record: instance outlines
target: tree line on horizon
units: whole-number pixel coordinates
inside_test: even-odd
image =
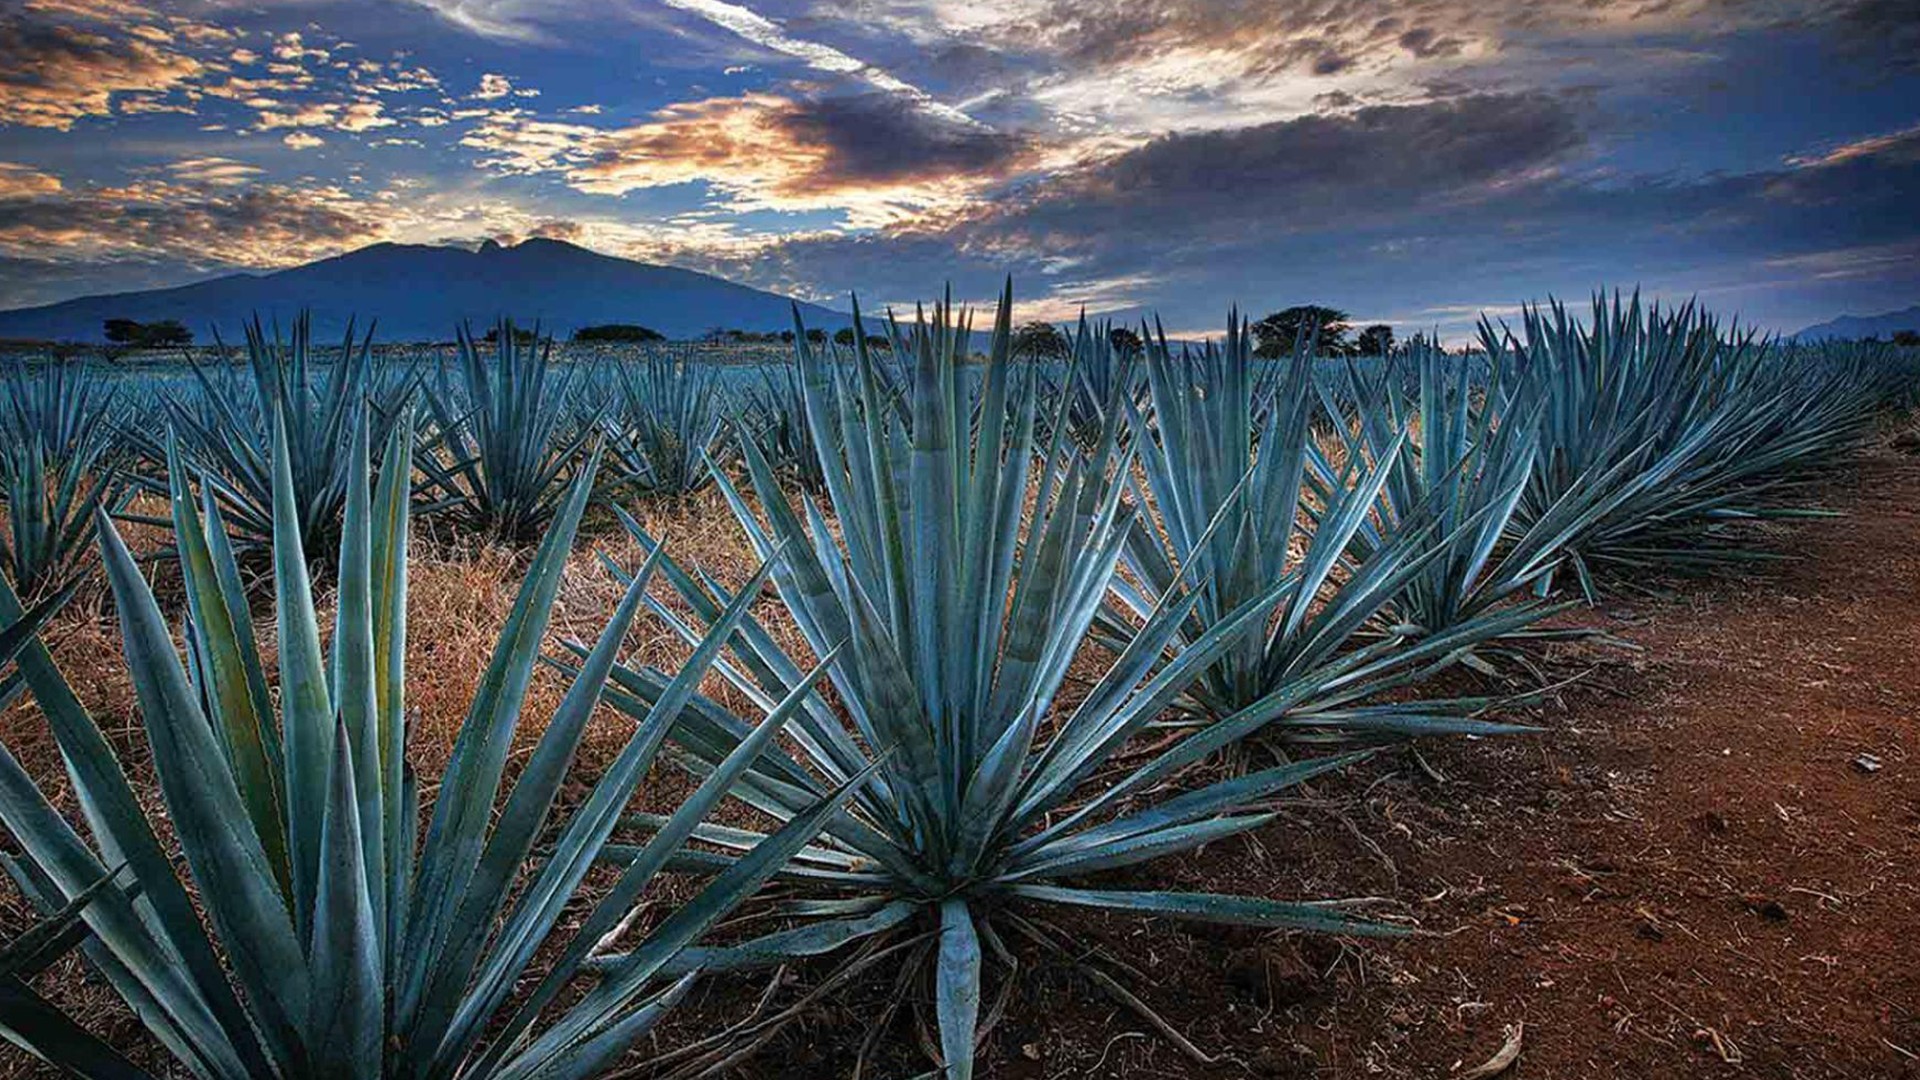
[[[1313,339],[1318,355],[1342,357],[1378,357],[1391,353],[1399,342],[1391,324],[1371,323],[1355,331],[1350,313],[1327,305],[1294,305],[1266,315],[1250,325],[1256,357],[1272,359],[1292,355],[1297,341]],[[104,336],[110,345],[139,349],[191,347],[196,336],[177,318],[143,322],[126,318],[108,318],[103,325]],[[1070,355],[1069,338],[1058,324],[1035,319],[1019,327],[1013,338],[1015,353],[1035,359],[1062,360]],[[600,344],[645,344],[669,341],[664,333],[636,323],[608,323],[578,327],[569,337],[574,342]],[[761,332],[715,326],[702,334],[700,340],[713,344],[792,344],[794,330]],[[846,348],[854,345],[855,331],[849,326],[830,334],[816,327],[805,332],[810,344],[823,345],[829,341]],[[1144,345],[1137,331],[1116,325],[1110,332],[1113,345],[1125,351]],[[1920,330],[1904,329],[1892,334],[1888,343],[1901,348],[1920,348]],[[515,328],[516,343],[532,344],[539,334],[536,329]],[[890,346],[884,335],[867,335],[868,348],[882,351]],[[481,340],[496,341],[499,329],[489,329]],[[1862,341],[1875,344],[1880,339],[1872,334]]]
[[[1381,357],[1393,351],[1397,342],[1393,326],[1383,323],[1368,324],[1355,334],[1350,314],[1335,307],[1308,304],[1291,306],[1269,314],[1249,325],[1254,340],[1256,357],[1270,359],[1292,355],[1298,342],[1311,339],[1319,356]],[[1064,359],[1070,354],[1068,337],[1059,327],[1042,319],[1023,324],[1014,335],[1014,351],[1039,359]],[[1136,331],[1117,325],[1109,332],[1114,346],[1122,350],[1139,349],[1144,344]]]

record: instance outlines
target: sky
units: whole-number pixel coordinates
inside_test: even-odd
[[[0,309],[292,265],[382,241],[470,245],[546,235],[621,256],[681,265],[843,308],[850,293],[871,310],[939,295],[988,302],[1011,273],[1022,318],[1157,315],[1171,333],[1217,329],[1233,303],[1256,313],[1305,302],[1452,338],[1550,295],[1581,303],[1596,289],[1635,288],[1671,303],[1689,298],[1763,329],[1787,331],[1843,313],[1874,313],[1920,303],[1920,3],[1901,0],[728,0],[395,0],[391,2],[0,0]]]

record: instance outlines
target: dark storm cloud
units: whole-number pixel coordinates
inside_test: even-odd
[[[1674,294],[1720,290],[1722,307],[1742,311],[1778,286],[1804,297],[1839,296],[1869,277],[1890,294],[1920,289],[1920,129],[1860,141],[1779,168],[1738,175],[1603,182],[1552,166],[1580,145],[1576,119],[1549,99],[1472,99],[1159,140],[1094,171],[1049,186],[1022,204],[984,212],[950,228],[792,242],[722,269],[771,282],[843,281],[867,295],[897,299],[903,281],[931,289],[948,280],[968,296],[989,296],[1000,273],[1013,272],[1022,296],[1036,296],[1060,282],[1145,281],[1121,311],[1144,313],[1150,302],[1177,326],[1209,327],[1233,300],[1256,307],[1314,300],[1458,327],[1481,304],[1513,304],[1552,293],[1576,299],[1595,287],[1642,284]]]
[[[836,198],[922,185],[973,183],[1001,176],[1015,166],[1028,145],[1022,137],[956,122],[897,96],[874,93],[813,99],[757,94],[689,102],[658,111],[645,122],[618,129],[528,124],[513,115],[477,130],[466,143],[542,169],[560,169],[579,190],[613,194],[698,180],[709,182],[754,205],[792,207],[798,205],[831,206]]]
[[[969,127],[927,113],[899,96],[873,93],[793,103],[777,117],[776,126],[795,142],[826,149],[821,166],[806,182],[832,187],[853,183],[884,182],[959,174],[994,174],[1002,171],[1018,157],[1026,146],[1024,138],[979,127]]]
[[[1843,6],[1831,25],[1847,48],[1870,61],[1890,64],[1905,69],[1920,68],[1920,4],[1910,0],[1858,0]]]
[[[1579,119],[1560,99],[1543,95],[1484,95],[1419,106],[1374,106],[1339,115],[1317,115],[1234,130],[1187,133],[1159,138],[1088,170],[1050,183],[1009,211],[988,211],[984,228],[1024,231],[1084,246],[1180,245],[1256,230],[1270,235],[1326,222],[1330,213],[1346,223],[1400,214],[1434,201],[1483,195],[1489,187],[1549,166],[1583,145]],[[1130,235],[1147,222],[1157,223],[1153,237]]]

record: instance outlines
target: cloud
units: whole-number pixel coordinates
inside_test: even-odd
[[[946,113],[929,112],[895,96],[871,93],[788,103],[777,119],[777,129],[795,142],[824,149],[825,161],[806,183],[828,189],[838,184],[922,180],[944,175],[995,174],[1016,162],[1027,143],[1023,137],[991,131],[978,125],[950,123]]]
[[[949,0],[814,0],[812,25],[836,20],[875,45],[862,49],[934,86],[965,86],[967,112],[987,120],[1015,119],[1036,130],[1139,138],[1176,130],[1219,130],[1318,112],[1317,98],[1337,91],[1372,104],[1408,104],[1430,99],[1436,81],[1463,83],[1473,92],[1507,92],[1587,82],[1634,84],[1712,41],[1855,0],[1349,0],[1320,4],[1276,4],[1268,0],[999,0],[991,5]]]
[[[1473,312],[1553,295],[1577,299],[1595,287],[1641,284],[1672,299],[1698,292],[1722,310],[1777,314],[1785,297],[1828,296],[1839,307],[1865,283],[1893,307],[1920,291],[1920,263],[1908,258],[1920,235],[1920,130],[1868,137],[1772,170],[1693,178],[1590,174],[1572,167],[1586,151],[1579,115],[1559,99],[1537,95],[1481,96],[1419,106],[1365,108],[1347,116],[1305,118],[1236,131],[1167,136],[1100,164],[1029,184],[1020,197],[976,205],[965,214],[849,235],[777,240],[750,250],[683,250],[676,259],[758,284],[814,295],[854,290],[875,303],[910,301],[951,282],[960,296],[986,300],[1008,271],[1025,298],[1081,297],[1122,317],[1162,312],[1173,326],[1209,327],[1233,300],[1261,310],[1298,302],[1323,302],[1403,322],[1436,324],[1455,341],[1470,328]],[[1028,309],[1057,316],[1061,305],[1048,301]]]
[[[330,58],[330,52],[326,49],[311,45],[304,40],[300,32],[289,32],[280,35],[276,38],[272,48],[272,56],[283,63],[303,65],[309,60],[325,64]]]
[[[506,76],[494,73],[484,73],[481,78],[478,88],[469,96],[475,99],[484,100],[503,98],[512,93],[514,88]]]
[[[1920,157],[1920,124],[1900,131],[1856,139],[1817,153],[1790,157],[1787,164],[1804,168],[1842,165],[1850,162],[1879,157],[1891,157],[1897,160],[1913,161]]]
[[[222,156],[207,156],[176,161],[168,166],[168,171],[178,181],[217,187],[238,186],[251,183],[265,172],[259,167]]]
[[[0,200],[14,200],[56,194],[64,188],[59,178],[27,166],[13,163],[0,162]]]
[[[578,191],[606,195],[698,182],[709,183],[726,195],[728,209],[847,209],[855,223],[868,225],[938,206],[952,206],[1016,168],[1028,148],[1022,138],[955,123],[890,94],[868,93],[808,101],[761,93],[669,105],[645,122],[616,129],[539,119],[519,109],[490,113],[462,139],[463,145],[483,152],[490,167],[521,173],[559,172]]]
[[[158,14],[149,6],[129,0],[28,0],[24,8],[35,14],[108,23],[158,18]]]
[[[964,181],[971,176],[997,176],[1019,157],[1023,140],[970,126],[954,125],[889,95],[869,94],[804,102],[765,94],[711,99],[663,109],[651,122],[607,132],[593,143],[589,160],[569,170],[569,180],[582,190],[610,194],[695,180],[713,181],[753,205],[832,205],[837,197],[853,193]]]
[[[528,174],[559,171],[583,160],[593,144],[605,134],[603,129],[576,123],[540,120],[530,112],[518,109],[482,110],[454,114],[453,119],[479,121],[459,141],[462,146],[483,152],[483,166],[507,173]]]
[[[967,125],[975,122],[965,113],[936,101],[930,94],[880,68],[858,59],[832,46],[788,34],[779,24],[747,7],[724,0],[660,0],[667,5],[700,17],[761,47],[799,60],[814,70],[861,79],[879,90],[901,96],[928,112],[950,123]]]
[[[1483,95],[1417,106],[1372,106],[1337,115],[1317,115],[1232,130],[1173,134],[1032,187],[1027,193],[981,212],[974,227],[1075,258],[1147,255],[1157,250],[1204,253],[1218,242],[1244,236],[1252,229],[1271,238],[1337,220],[1345,227],[1493,197],[1505,187],[1538,177],[1585,144],[1578,117],[1562,100],[1544,95]]]
[[[278,266],[320,257],[384,237],[387,227],[377,209],[332,186],[297,187],[277,184],[233,185],[175,179],[69,191],[62,198],[0,199],[0,258],[45,259],[57,253],[65,261],[164,261],[196,270],[222,266]]]
[[[282,143],[291,149],[300,150],[316,148],[325,144],[325,140],[319,137],[297,129],[283,137]]]
[[[376,99],[368,98],[349,102],[310,102],[285,110],[277,106],[263,109],[258,114],[257,127],[262,130],[273,130],[285,128],[319,128],[355,133],[396,125],[399,121],[385,115],[382,103]]]
[[[113,95],[134,92],[164,94],[201,74],[204,66],[195,59],[145,39],[16,18],[0,21],[0,123],[65,130],[84,117],[111,115]]]
[[[1920,9],[1908,0],[1857,0],[1840,4],[1829,25],[1844,46],[1867,61],[1905,70],[1920,68]]]
[[[456,26],[483,37],[519,42],[543,42],[547,37],[537,28],[535,18],[543,11],[539,5],[529,5],[519,0],[414,0]]]

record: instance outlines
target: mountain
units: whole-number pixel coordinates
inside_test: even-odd
[[[173,288],[83,297],[43,306],[0,312],[0,338],[98,342],[105,319],[124,318],[142,323],[175,318],[195,332],[197,341],[210,342],[216,327],[229,342],[241,336],[241,323],[255,313],[285,325],[303,308],[312,312],[316,337],[323,341],[342,333],[350,316],[363,328],[375,319],[377,342],[451,340],[458,323],[488,324],[503,314],[563,337],[583,325],[636,322],[676,339],[694,338],[715,327],[765,331],[792,327],[789,299],[698,272],[599,254],[562,241],[536,237],[509,248],[489,240],[478,249],[381,243],[297,267],[261,274],[238,273]],[[833,330],[850,323],[847,316],[810,303],[799,305],[807,326]]]
[[[1904,330],[1920,331],[1920,303],[1903,310],[1868,316],[1847,315],[1803,329],[1793,336],[1799,340],[1816,340],[1829,338],[1856,339],[1872,336],[1884,340],[1891,339],[1894,333]]]

